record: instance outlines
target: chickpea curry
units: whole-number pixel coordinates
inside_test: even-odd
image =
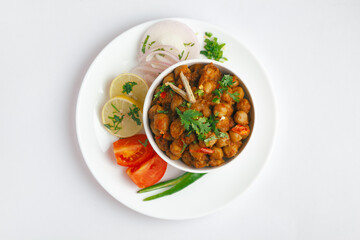
[[[222,165],[228,159],[237,155],[244,141],[250,134],[249,126],[251,105],[245,94],[244,89],[240,86],[241,82],[239,78],[234,75],[223,74],[216,66],[211,64],[196,64],[189,67],[185,65],[178,67],[164,78],[161,84],[157,87],[148,113],[151,129],[158,147],[171,159],[176,160],[180,159],[186,164],[195,168],[212,167]]]

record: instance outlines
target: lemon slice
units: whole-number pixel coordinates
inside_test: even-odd
[[[134,135],[139,132],[142,128],[142,110],[138,102],[133,99],[129,97],[123,96],[119,96],[111,99],[104,104],[102,111],[102,121],[105,127],[109,132],[115,136],[122,138],[129,137]]]
[[[127,96],[132,98],[143,106],[144,101],[148,90],[148,86],[144,80],[142,78],[135,74],[129,73],[123,73],[116,77],[112,82],[110,88],[110,98],[111,98],[119,96]]]

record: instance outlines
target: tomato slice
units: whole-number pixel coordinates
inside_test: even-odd
[[[145,134],[140,134],[127,138],[121,139],[113,143],[113,148],[116,159],[118,165],[132,167],[140,164],[155,154],[155,153],[149,142],[148,142]]]
[[[144,162],[140,165],[133,167],[129,167],[126,171],[126,172],[131,179],[139,188],[143,188],[151,186],[158,182],[163,176],[165,173],[167,167],[167,163],[163,160],[161,159],[159,155],[156,154],[153,156],[148,160]]]

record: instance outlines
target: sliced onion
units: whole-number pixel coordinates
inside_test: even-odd
[[[159,46],[168,45],[175,47],[177,51],[173,50],[168,51],[176,56],[184,51],[182,60],[184,60],[188,52],[189,52],[187,59],[191,59],[198,58],[200,54],[200,48],[197,37],[191,28],[185,24],[177,21],[169,20],[165,20],[156,23],[151,26],[145,33],[141,41],[141,44],[139,52],[140,57],[144,55],[142,51],[143,44],[148,35],[149,36],[145,50],[145,55],[149,49],[147,49],[149,44],[154,42],[151,46],[151,48],[159,48]],[[186,46],[186,44],[190,44]]]
[[[158,69],[151,66],[142,65],[140,66],[135,67],[132,71],[143,71],[152,73],[156,74],[157,72],[157,74],[161,73],[164,69]]]
[[[178,57],[175,56],[171,53],[164,51],[157,51],[150,53],[146,58],[146,60],[147,62],[151,60],[153,57],[157,55],[161,56],[160,54],[167,56],[169,60],[175,62],[173,63],[179,62],[179,61]]]
[[[135,73],[144,78],[144,79],[150,86],[153,80],[163,71],[168,67],[182,60],[198,58],[200,54],[200,47],[196,36],[192,30],[186,25],[177,21],[167,20],[153,24],[145,33],[141,43],[139,55],[139,65],[132,70],[131,72]],[[149,36],[144,49],[145,53],[142,52],[144,46],[143,44],[148,35]]]
[[[139,69],[140,68],[136,67],[129,72],[136,74],[145,80],[145,82],[149,85],[147,86],[151,86],[152,83],[156,78],[159,74],[160,73],[155,73]]]
[[[144,58],[149,54],[155,51],[160,51],[160,48],[163,51],[171,52],[173,55],[178,56],[179,53],[180,55],[180,51],[174,46],[170,45],[156,45],[158,46],[153,46],[146,50],[145,54],[141,54],[139,57],[139,61]]]

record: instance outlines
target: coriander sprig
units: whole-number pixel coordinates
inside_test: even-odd
[[[217,96],[211,101],[215,103],[220,103],[220,98],[223,93],[223,92],[227,92],[232,99],[236,102],[239,102],[240,98],[236,96],[240,95],[239,94],[238,92],[232,93],[229,92],[229,87],[230,87],[234,84],[233,79],[234,78],[230,75],[224,75],[220,81],[218,82],[220,87],[214,90],[212,93]]]
[[[146,148],[148,143],[148,139],[145,140],[144,143],[139,139],[138,142],[141,144]]]
[[[145,53],[146,47],[147,42],[150,36],[148,35],[147,35],[143,43],[142,48],[142,52]]]
[[[115,105],[111,103],[111,105],[114,109],[113,116],[108,116],[108,117],[112,122],[112,124],[104,124],[105,127],[111,130],[112,130],[116,131],[114,132],[115,134],[120,130],[123,128],[120,125],[123,120],[124,116],[124,115],[119,116],[119,115],[116,114],[121,112],[116,108],[116,106]]]
[[[128,94],[132,91],[134,86],[138,84],[135,82],[126,82],[122,87],[123,91],[122,89],[122,93],[124,93]]]
[[[213,34],[208,32],[205,32],[205,36],[208,37],[203,41],[207,44],[204,47],[205,50],[200,51],[200,53],[204,55],[209,59],[213,59],[217,61],[223,62],[229,60],[225,57],[223,57],[223,50],[222,50],[225,45],[225,43],[218,44],[218,38],[214,37],[212,39]]]
[[[128,116],[132,118],[132,120],[134,120],[135,121],[137,125],[141,125],[141,121],[139,117],[139,113],[140,109],[134,104],[131,106],[134,108],[129,107],[129,111]]]
[[[202,140],[205,139],[205,134],[206,134],[211,131],[210,124],[207,118],[203,117],[202,113],[192,109],[187,110],[182,113],[177,107],[176,111],[180,118],[182,124],[187,131],[195,131],[198,137],[198,139]]]

